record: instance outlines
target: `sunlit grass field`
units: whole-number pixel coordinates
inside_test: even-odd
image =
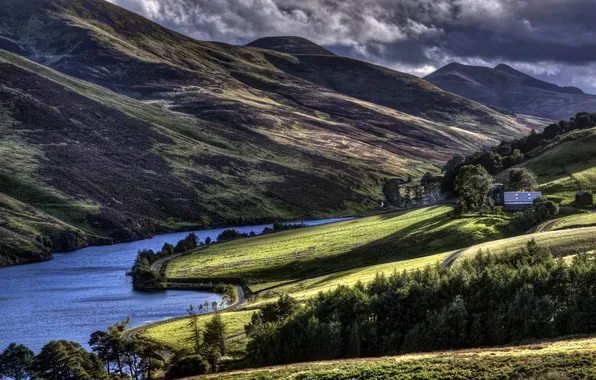
[[[318,277],[307,279],[297,282],[292,282],[285,285],[277,283],[269,283],[259,284],[253,288],[261,291],[256,294],[254,302],[249,305],[250,306],[265,302],[282,294],[289,294],[295,298],[300,299],[304,299],[316,296],[319,292],[331,290],[340,285],[351,286],[359,282],[366,283],[374,279],[377,274],[381,274],[390,275],[390,273],[414,270],[423,268],[428,265],[436,265],[441,263],[449,256],[451,252],[447,252],[418,258],[404,260],[344,271]],[[269,290],[268,287],[274,287]]]
[[[480,250],[496,253],[504,252],[506,250],[513,251],[521,249],[533,238],[541,246],[549,249],[556,256],[566,256],[576,254],[582,252],[593,251],[596,247],[596,227],[565,230],[542,232],[489,242],[473,246],[465,250],[460,256],[462,258],[474,256]]]
[[[258,379],[262,380],[275,379],[331,379],[335,380],[362,379],[463,379],[591,379],[596,378],[596,338],[591,338],[568,339],[521,346],[428,353],[424,354],[412,354],[380,358],[357,359],[338,361],[303,363],[226,373],[200,377],[229,380],[244,379]]]
[[[578,228],[589,227],[596,226],[596,213],[589,213],[586,212],[578,214],[563,216],[553,221],[553,223],[547,225],[549,231],[554,230],[558,230]]]
[[[489,217],[474,217],[455,219],[450,218],[452,206],[436,206],[410,211],[388,213],[360,219],[238,240],[216,245],[176,259],[169,263],[167,273],[169,278],[199,277],[204,278],[241,278],[253,283],[257,283],[310,278],[409,259],[418,258],[466,247],[481,242],[505,237],[504,226],[508,223],[505,219]]]
[[[168,347],[176,349],[191,348],[192,346],[190,339],[192,335],[192,331],[189,325],[190,319],[186,318],[161,324],[138,333],[142,337],[148,338],[161,343]],[[230,311],[221,313],[222,319],[227,327],[226,336],[232,336],[244,332],[244,326],[250,322],[254,310],[246,311]],[[202,329],[205,325],[214,315],[198,316],[199,326]]]

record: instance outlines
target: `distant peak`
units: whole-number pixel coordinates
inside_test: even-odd
[[[503,71],[510,70],[515,70],[510,66],[506,64],[502,63],[499,64],[493,68],[499,70],[505,70]]]
[[[335,55],[335,54],[321,46],[305,38],[294,36],[281,36],[279,37],[266,37],[258,39],[246,45],[248,46],[261,48],[289,54],[327,55]]]
[[[529,76],[521,71],[517,70],[510,66],[502,63],[498,65],[493,69],[497,70],[513,75],[520,78],[528,78]]]

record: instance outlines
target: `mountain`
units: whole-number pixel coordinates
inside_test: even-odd
[[[283,37],[267,37],[258,39],[246,45],[246,46],[266,49],[282,53],[286,53],[296,55],[302,54],[317,55],[323,55],[334,56],[335,54],[319,45],[318,45],[307,39],[299,37],[289,36]]]
[[[201,42],[176,33],[123,9],[101,0],[0,0],[3,11],[0,21],[0,99],[0,237],[0,265],[47,259],[51,252],[73,250],[86,245],[138,239],[163,232],[228,225],[352,214],[377,207],[385,179],[422,175],[426,170],[436,171],[443,161],[456,152],[466,152],[529,132],[528,125],[472,101],[447,93],[421,79],[360,61],[324,54],[289,54],[257,47]],[[287,39],[270,39],[265,45],[272,48],[287,45]],[[312,43],[300,43],[315,52]]]
[[[444,90],[490,106],[516,113],[536,116],[554,120],[561,120],[570,118],[579,112],[591,112],[596,111],[596,96],[584,93],[581,89],[573,87],[563,87],[537,79],[516,70],[504,64],[499,64],[494,68],[478,66],[469,66],[457,63],[451,63],[428,75],[424,79]]]

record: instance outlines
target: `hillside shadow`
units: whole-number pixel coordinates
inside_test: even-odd
[[[307,279],[321,276],[328,275],[323,281],[338,279],[369,266],[422,257],[442,251],[437,247],[437,252],[429,252],[428,241],[421,248],[419,238],[421,233],[428,234],[430,230],[451,221],[444,214],[440,220],[426,220],[415,223],[395,233],[374,241],[369,242],[354,248],[347,252],[335,256],[317,257],[296,262],[292,262],[272,268],[263,269],[253,273],[250,277],[255,278],[264,278],[272,281],[285,280]],[[384,216],[384,220],[402,217],[411,213],[407,212],[406,214],[390,215]],[[468,244],[463,240],[461,249]]]

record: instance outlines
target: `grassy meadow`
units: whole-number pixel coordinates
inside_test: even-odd
[[[251,283],[258,283],[311,278],[341,272],[365,268],[371,266],[418,258],[466,247],[481,242],[505,237],[504,226],[508,223],[505,219],[489,217],[480,218],[476,217],[454,219],[450,217],[452,206],[435,206],[415,210],[389,213],[360,219],[232,241],[216,245],[176,259],[169,263],[167,273],[169,278],[199,277],[204,278],[230,277],[246,279]]]
[[[589,228],[562,230],[541,232],[493,241],[473,246],[462,252],[460,257],[469,257],[474,255],[480,250],[484,251],[488,250],[495,253],[522,249],[533,238],[540,246],[549,248],[554,256],[567,256],[586,251],[593,251],[596,247],[596,227]]]
[[[282,379],[321,380],[366,379],[370,378],[381,379],[462,379],[554,379],[558,380],[575,379],[593,379],[596,375],[596,368],[593,363],[596,359],[596,338],[577,338],[573,339],[546,342],[520,346],[403,355],[391,357],[359,359],[323,362],[302,363],[283,366],[254,369],[197,377],[191,379],[220,379],[224,380],[253,379],[265,380]]]
[[[583,212],[579,213],[570,215],[561,215],[561,217],[557,218],[542,225],[543,227],[550,231],[557,230],[570,229],[588,227],[596,226],[596,213]]]
[[[306,299],[314,296],[320,292],[328,291],[340,285],[351,286],[359,282],[365,283],[371,281],[378,274],[390,274],[394,272],[399,272],[419,269],[429,265],[436,265],[442,263],[452,252],[433,254],[427,256],[416,258],[402,260],[384,264],[374,265],[367,267],[348,270],[298,281],[263,283],[251,286],[251,290],[256,292],[253,302],[249,306],[254,306],[271,300],[276,298],[282,294],[288,294],[297,299]]]

